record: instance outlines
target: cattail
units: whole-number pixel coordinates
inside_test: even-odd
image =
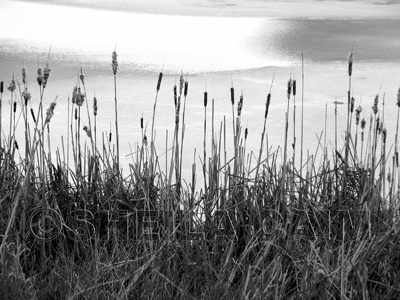
[[[390,184],[391,180],[391,173],[388,173],[387,178],[387,180]]]
[[[54,110],[56,106],[56,102],[54,100],[50,105],[48,109],[47,110],[46,114],[45,125],[50,122],[51,119],[54,114]]]
[[[231,104],[234,105],[234,88],[232,87],[230,88],[231,100]]]
[[[293,80],[293,96],[296,96],[296,80]]]
[[[374,106],[373,104],[372,109],[375,115],[377,114],[378,110],[378,101],[379,97],[377,94],[374,101]]]
[[[175,84],[173,89],[174,95],[174,102],[176,108],[177,102],[177,87]]]
[[[384,143],[386,143],[386,138],[387,132],[386,128],[383,128],[382,133],[383,144]]]
[[[143,142],[143,144],[147,147],[148,142],[147,141],[147,137],[148,136],[144,135]]]
[[[398,89],[397,100],[397,106],[400,107],[400,88]]]
[[[19,147],[17,141],[14,141],[14,145],[17,150],[19,150]]]
[[[26,70],[23,66],[22,71],[22,81],[25,85],[26,83]]]
[[[2,80],[0,83],[0,93],[2,94],[4,90],[4,84]]]
[[[239,117],[241,114],[242,109],[243,105],[243,94],[242,96],[241,94],[240,99],[238,103],[238,109],[237,113]]]
[[[31,108],[30,110],[32,118],[34,122],[35,124],[36,122],[36,118],[35,117],[34,110]]]
[[[292,86],[292,82],[291,78],[288,82],[287,91],[287,95],[288,99],[290,98]]]
[[[353,57],[353,52],[350,52],[348,56],[348,73],[350,77],[352,74]]]
[[[9,86],[8,89],[10,92],[14,92],[15,88],[16,90],[16,85],[15,81],[14,76],[13,76]]]
[[[271,98],[271,94],[269,93],[267,97],[266,105],[265,114],[265,119],[266,119],[268,114],[270,103]]]
[[[23,97],[25,102],[25,106],[27,106],[28,102],[31,98],[31,94],[29,92],[27,88],[26,87],[22,94],[22,98]]]
[[[47,62],[45,69],[44,67],[43,82],[43,88],[45,88],[46,87],[49,76],[51,69],[50,70],[49,66]]]
[[[80,76],[79,76],[82,83],[84,84],[84,77],[83,73],[82,68],[80,69],[81,73]]]
[[[157,89],[156,87],[157,92],[159,92],[162,80],[163,74],[161,71],[159,74],[157,85]]]
[[[79,119],[78,118],[78,110],[79,109],[75,108],[75,112],[74,117],[75,115],[75,120]]]
[[[245,128],[245,139],[247,139],[248,133],[248,128]]]
[[[110,131],[109,136],[109,141],[111,144],[112,138],[112,133]]]
[[[98,98],[94,97],[93,102],[93,112],[94,116],[97,116],[98,107],[97,104],[97,99]]]
[[[183,77],[181,74],[180,79],[180,89],[179,94],[182,95],[182,91],[184,86],[184,82],[185,82]]]
[[[207,107],[208,94],[206,90],[204,93],[204,107]]]
[[[351,99],[350,110],[350,112],[353,113],[354,109],[355,98],[353,96]]]
[[[360,106],[358,106],[356,110],[356,124],[358,127],[360,119],[360,114],[362,111],[362,107]]]
[[[140,126],[142,130],[144,128],[143,123],[143,116],[140,120]]]
[[[185,81],[184,93],[184,97],[187,97],[188,89],[188,81]]]
[[[364,118],[363,118],[361,122],[361,129],[364,129],[366,125],[366,122]]]
[[[83,128],[83,129],[86,133],[89,138],[91,138],[91,132],[88,126],[85,125]]]
[[[75,86],[73,90],[72,97],[72,103],[79,105],[77,106],[82,106],[85,99],[84,100],[85,96],[83,93],[81,93],[80,87]]]
[[[39,67],[37,71],[37,81],[40,87],[42,85],[43,79],[42,69]]]
[[[117,54],[115,50],[112,54],[112,70],[114,75],[116,75],[118,67],[117,56]]]
[[[15,115],[16,112],[17,104],[16,100],[13,104],[13,112]]]
[[[178,100],[176,108],[175,124],[176,122],[176,125],[179,121],[180,105],[181,101],[181,96],[178,96]]]

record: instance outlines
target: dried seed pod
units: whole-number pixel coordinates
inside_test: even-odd
[[[35,123],[36,123],[36,119],[34,114],[34,110],[31,108],[30,110],[32,118],[34,122]]]
[[[184,93],[184,97],[187,97],[188,89],[188,81],[185,81]]]
[[[16,84],[15,81],[14,76],[13,76],[9,86],[8,89],[10,92],[14,92],[16,88]]]
[[[350,109],[351,113],[353,113],[354,108],[355,98],[353,97],[351,98]]]
[[[109,136],[109,141],[111,144],[112,138],[112,133],[110,131]]]
[[[83,73],[82,68],[80,69],[81,73],[80,76],[79,76],[82,83],[84,84],[84,77]]]
[[[143,123],[143,116],[140,120],[140,126],[142,130],[144,128]]]
[[[179,94],[182,95],[183,88],[184,86],[184,82],[185,82],[183,77],[181,74],[180,79],[180,87]]]
[[[245,128],[245,139],[247,139],[248,133],[248,128]]]
[[[208,94],[205,90],[204,95],[204,107],[207,107],[208,95]]]
[[[75,112],[74,117],[75,115],[75,120],[79,119],[78,118],[78,110],[79,109],[75,108]]]
[[[44,67],[43,82],[42,84],[44,89],[46,87],[49,76],[51,70],[48,65],[48,63],[47,62],[45,69]]]
[[[27,106],[28,102],[31,98],[31,94],[29,92],[27,88],[25,88],[25,89],[22,93],[22,97],[23,97],[25,102],[25,106]]]
[[[159,74],[157,85],[156,91],[159,92],[162,80],[163,74],[161,71]]]
[[[177,87],[175,84],[173,89],[174,95],[174,102],[176,108],[177,102]]]
[[[43,79],[42,69],[39,67],[37,71],[37,81],[40,87],[42,85]]]
[[[94,116],[97,116],[98,108],[97,102],[97,98],[95,97],[94,96],[93,103],[93,112]]]
[[[287,89],[287,95],[288,99],[290,98],[292,86],[292,82],[291,78],[288,82]]]
[[[115,50],[112,54],[112,70],[114,75],[118,74],[117,73],[118,66],[117,55],[116,51]]]
[[[296,80],[293,80],[293,95],[296,96]]]
[[[48,109],[47,110],[46,114],[45,125],[50,122],[51,119],[54,114],[54,110],[56,106],[56,102],[54,100],[50,105]]]
[[[231,104],[234,105],[234,89],[232,86],[230,89],[231,100]]]
[[[366,122],[364,118],[363,118],[361,122],[361,129],[364,129],[366,125]]]
[[[2,94],[4,90],[4,83],[2,80],[0,83],[0,93]]]
[[[386,128],[383,128],[382,133],[382,137],[383,143],[387,143],[386,142],[387,131]]]
[[[83,129],[86,133],[89,138],[91,138],[91,132],[88,126],[85,125],[83,128]]]
[[[267,97],[266,105],[265,114],[265,119],[267,118],[270,104],[271,96],[270,92]]]
[[[19,149],[19,147],[17,142],[15,139],[14,144],[15,147],[18,151]]]
[[[23,66],[22,71],[22,80],[23,84],[26,84],[26,70]]]
[[[348,56],[348,73],[350,77],[352,74],[353,59],[354,57],[353,52],[350,52]]]
[[[241,113],[243,105],[243,94],[242,96],[241,94],[240,99],[238,103],[238,107],[237,112],[238,116],[241,116]]]
[[[16,112],[17,104],[16,100],[13,104],[13,112],[15,115]]]

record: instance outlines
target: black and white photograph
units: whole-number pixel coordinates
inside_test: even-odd
[[[322,299],[400,299],[400,165],[399,161],[400,85],[400,0],[0,0],[0,300],[171,299],[195,300]]]

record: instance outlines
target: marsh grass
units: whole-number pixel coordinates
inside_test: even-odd
[[[194,150],[191,177],[188,182],[181,176],[186,122],[185,118],[189,81],[180,76],[179,87],[173,86],[175,118],[171,145],[166,131],[165,149],[155,149],[157,99],[163,72],[158,77],[150,134],[143,116],[138,127],[143,138],[131,150],[132,161],[127,171],[122,172],[120,163],[117,94],[117,55],[114,50],[112,61],[115,98],[115,131],[101,132],[101,144],[97,140],[97,99],[94,95],[92,115],[89,110],[86,80],[81,69],[68,111],[67,122],[68,135],[55,157],[51,156],[51,123],[61,121],[52,119],[56,101],[44,112],[43,101],[49,73],[49,62],[44,73],[38,71],[38,98],[27,99],[24,74],[22,90],[13,75],[9,90],[10,107],[9,134],[3,139],[5,128],[0,117],[2,135],[0,146],[0,206],[1,260],[0,299],[7,299],[333,299],[395,299],[400,293],[398,283],[400,279],[399,207],[398,116],[394,151],[391,161],[387,150],[384,111],[378,113],[376,99],[369,123],[369,132],[365,133],[365,121],[351,103],[351,68],[349,63],[349,99],[347,115],[338,117],[335,103],[335,119],[348,120],[344,147],[339,149],[335,124],[335,145],[328,156],[326,136],[318,135],[318,147],[313,155],[303,147],[304,91],[304,66],[302,72],[300,165],[295,164],[296,136],[296,81],[289,80],[288,85],[285,123],[285,146],[274,150],[268,145],[268,114],[281,96],[273,94],[273,78],[266,100],[259,152],[254,153],[246,148],[248,129],[242,127],[243,91],[240,96],[235,114],[235,93],[233,82],[230,89],[232,110],[233,158],[227,152],[229,117],[215,120],[214,100],[209,101],[207,89],[204,93],[204,124],[203,151]],[[289,114],[293,111],[293,157],[288,157]],[[15,137],[18,130],[25,130],[25,151],[22,157]],[[82,144],[81,113],[88,116],[88,126],[84,127],[90,142]],[[197,188],[197,165],[200,161],[204,187]],[[60,215],[60,223],[51,218],[43,218],[47,208]],[[356,129],[352,130],[352,113],[356,113]],[[123,228],[135,228],[120,239]],[[60,234],[51,240],[51,229],[57,229]],[[37,219],[29,219],[40,209]],[[359,122],[361,127],[361,136],[358,144]],[[207,124],[211,129],[211,135],[207,137]],[[211,149],[207,149],[207,139],[211,142]],[[22,115],[23,126],[17,122]],[[3,81],[0,96],[3,101]],[[14,111],[13,101],[19,104]],[[159,223],[150,222],[156,217]],[[365,147],[364,134],[368,137]],[[37,113],[33,110],[38,102]]]

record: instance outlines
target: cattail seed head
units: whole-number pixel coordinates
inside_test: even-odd
[[[181,100],[181,96],[178,96],[178,99],[176,108],[175,123],[178,124],[179,120],[180,108]]]
[[[232,87],[230,88],[231,100],[231,104],[234,105],[234,88]]]
[[[22,81],[25,85],[26,83],[26,70],[23,66],[22,71]]]
[[[37,71],[37,81],[40,87],[42,85],[43,79],[42,69],[39,67]]]
[[[15,115],[16,112],[17,104],[16,100],[13,104],[13,112]]]
[[[47,62],[45,69],[44,67],[43,82],[43,88],[45,88],[46,87],[49,76],[51,69],[50,70],[49,66]]]
[[[80,71],[81,73],[79,77],[82,83],[83,85],[84,83],[84,77],[83,72],[81,67]]]
[[[110,132],[109,135],[109,141],[111,144],[112,138],[112,132]]]
[[[287,89],[287,95],[288,99],[290,98],[292,86],[292,82],[291,78],[288,82]]]
[[[48,109],[47,110],[46,114],[45,125],[50,122],[51,119],[54,114],[54,110],[56,106],[56,102],[54,100],[50,105]]]
[[[348,73],[350,77],[352,74],[353,59],[354,57],[353,52],[350,52],[348,56]]]
[[[247,139],[248,133],[248,128],[245,128],[245,139]]]
[[[399,166],[399,158],[398,151],[395,152],[396,164],[397,169]]]
[[[382,137],[383,143],[386,143],[386,138],[387,132],[386,128],[383,128],[382,133]]]
[[[32,118],[34,122],[35,124],[36,122],[36,118],[35,117],[34,110],[31,108],[30,110]]]
[[[74,117],[75,115],[75,120],[79,119],[78,118],[78,110],[79,109],[75,108],[75,112]]]
[[[117,58],[117,54],[115,50],[112,54],[112,70],[114,75],[118,74],[117,73],[118,65]]]
[[[293,96],[296,96],[296,80],[293,80]]]
[[[140,120],[140,126],[142,130],[144,128],[143,123],[143,116]]]
[[[362,107],[360,106],[358,106],[356,110],[356,124],[358,127],[360,119],[360,114],[362,111]]]
[[[91,132],[88,126],[85,125],[83,128],[83,129],[86,133],[89,138],[91,138]]]
[[[85,99],[85,94],[83,93],[81,93],[80,87],[75,86],[73,90],[72,97],[72,103],[79,105],[77,106],[82,106]]]
[[[14,92],[16,88],[16,84],[15,81],[14,76],[13,76],[9,86],[8,89],[10,92]]]
[[[400,107],[400,88],[398,89],[397,100],[397,106]]]
[[[161,71],[159,74],[157,85],[156,91],[159,92],[162,80],[163,74]]]
[[[175,84],[173,89],[174,95],[174,102],[176,108],[177,102],[177,87]]]
[[[205,90],[204,95],[204,107],[207,107],[208,94]]]
[[[187,97],[188,89],[188,81],[185,81],[184,93],[184,97]]]
[[[148,136],[144,135],[143,142],[143,144],[147,147],[148,142],[147,141],[147,137]]]
[[[19,147],[17,142],[15,139],[14,144],[15,147],[18,151],[19,149]]]
[[[377,114],[378,110],[378,103],[379,97],[377,94],[374,100],[374,106],[373,104],[372,109],[375,115]]]
[[[388,173],[387,178],[387,180],[390,184],[391,180],[391,173]]]
[[[25,106],[27,106],[28,102],[31,98],[31,94],[29,92],[27,88],[25,88],[25,89],[22,93],[22,97],[23,97],[25,102]]]
[[[0,83],[0,93],[2,94],[4,90],[4,83],[2,80]]]
[[[184,86],[184,82],[185,82],[183,77],[181,74],[180,79],[180,85],[179,94],[182,95],[183,88]]]
[[[94,97],[93,102],[93,112],[94,116],[97,116],[98,107],[97,103],[97,99],[98,98]]]
[[[364,129],[366,125],[366,122],[364,118],[361,120],[361,129]]]
[[[243,94],[242,96],[241,94],[240,99],[238,103],[237,113],[239,117],[241,114],[242,109],[243,105]]]
[[[265,113],[265,119],[267,118],[270,104],[271,96],[270,92],[267,96],[266,106]]]

